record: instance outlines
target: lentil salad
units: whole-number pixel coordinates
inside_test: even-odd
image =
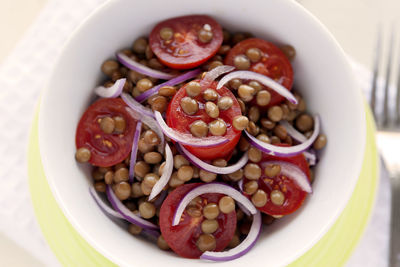
[[[311,183],[314,178],[312,169],[317,160],[317,152],[327,144],[327,137],[319,132],[319,119],[310,115],[306,109],[306,103],[299,92],[290,93],[293,83],[293,70],[290,62],[295,56],[295,50],[290,44],[278,47],[268,41],[253,37],[248,33],[231,33],[224,29],[212,18],[200,14],[164,20],[156,25],[149,36],[136,39],[131,48],[117,52],[117,59],[106,60],[100,68],[107,79],[97,92],[101,97],[86,110],[78,124],[76,136],[76,161],[93,165],[93,194],[105,193],[112,206],[129,224],[128,230],[133,236],[145,233],[157,237],[157,245],[164,250],[171,249],[182,257],[215,260],[229,260],[242,256],[254,245],[261,230],[261,222],[266,225],[297,210],[311,191]]]

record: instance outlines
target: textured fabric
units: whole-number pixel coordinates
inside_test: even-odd
[[[41,90],[50,76],[52,68],[63,44],[74,29],[86,16],[105,0],[50,0],[34,23],[10,55],[0,66],[0,107],[1,111],[0,124],[6,126],[6,130],[0,132],[0,151],[3,156],[0,160],[0,219],[0,231],[30,252],[49,266],[57,266],[56,260],[47,246],[36,223],[30,200],[28,188],[26,166],[26,153],[29,131],[33,116],[33,112]],[[388,216],[389,212],[388,181],[385,175],[381,180],[376,207],[380,209],[375,209],[371,221],[359,246],[350,260],[347,266],[385,266],[388,236]],[[361,66],[354,64],[355,70],[363,88],[368,89],[370,74]]]

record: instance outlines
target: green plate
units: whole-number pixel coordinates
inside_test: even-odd
[[[317,266],[343,266],[356,246],[364,230],[373,206],[376,192],[378,177],[378,160],[375,139],[375,128],[369,107],[366,108],[367,130],[366,146],[362,170],[353,194],[346,207],[330,230],[308,251],[294,262],[289,265],[290,267]],[[30,138],[28,156],[28,170],[30,191],[36,216],[44,236],[55,255],[63,266],[117,266],[99,253],[81,237],[68,221],[57,204],[48,185],[42,166],[38,141],[38,111],[33,122]]]

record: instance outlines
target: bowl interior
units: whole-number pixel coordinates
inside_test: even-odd
[[[169,17],[187,14],[209,14],[231,31],[245,31],[278,44],[287,43],[296,47],[297,55],[293,63],[295,74],[295,88],[302,93],[311,112],[320,114],[324,131],[329,140],[315,174],[314,193],[307,198],[305,205],[296,213],[286,217],[264,230],[256,246],[245,257],[219,265],[240,266],[247,264],[270,266],[279,266],[287,264],[304,253],[328,230],[345,206],[357,181],[363,157],[365,140],[365,117],[361,93],[356,86],[344,54],[332,37],[318,21],[294,1],[282,0],[257,1],[253,0],[232,2],[227,0],[214,1],[210,0],[196,1],[184,5],[181,0],[170,0],[167,5],[158,0],[137,1],[115,0],[106,3],[87,19],[75,32],[65,47],[42,98],[39,120],[39,133],[40,149],[45,172],[56,199],[67,217],[82,236],[94,247],[117,264],[125,266],[145,266],[161,263],[165,266],[175,266],[179,264],[201,265],[202,261],[179,258],[172,253],[159,250],[154,244],[133,237],[121,226],[108,219],[95,204],[88,192],[89,169],[78,165],[75,161],[75,130],[81,115],[94,97],[92,89],[104,78],[100,72],[100,66],[105,59],[113,57],[115,51],[130,46],[135,38],[148,34],[156,22]]]

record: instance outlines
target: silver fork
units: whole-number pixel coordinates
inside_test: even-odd
[[[400,267],[400,130],[400,57],[396,61],[394,57],[395,31],[395,27],[392,26],[389,43],[389,48],[383,72],[386,72],[384,82],[384,86],[379,86],[380,63],[383,44],[382,46],[383,37],[382,26],[378,30],[378,36],[376,45],[372,85],[370,99],[370,104],[375,117],[378,129],[377,138],[378,147],[383,157],[384,163],[390,177],[391,189],[391,216],[389,254],[389,267]],[[397,67],[397,74],[396,91],[394,99],[390,97],[390,90],[394,88],[389,86],[393,73],[393,69]],[[376,93],[380,90],[384,90],[383,95],[383,99],[379,99]],[[383,106],[382,110],[378,110],[378,100]]]

